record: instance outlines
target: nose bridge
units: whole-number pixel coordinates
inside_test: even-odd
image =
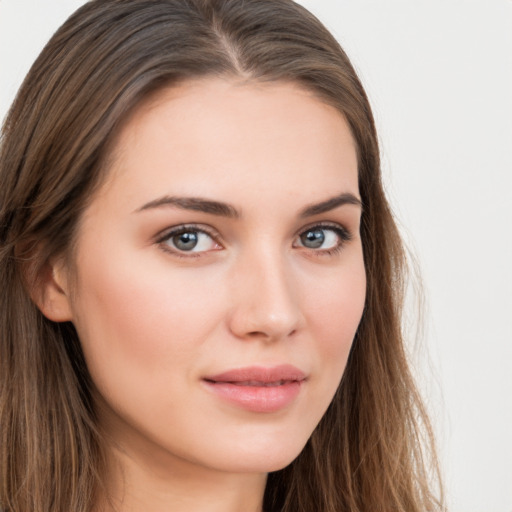
[[[257,250],[249,251],[240,257],[235,270],[235,278],[234,305],[231,320],[231,329],[238,337],[247,338],[263,338],[269,340],[275,340],[290,336],[299,328],[302,317],[294,284],[293,271],[284,251],[274,246],[260,246]]]

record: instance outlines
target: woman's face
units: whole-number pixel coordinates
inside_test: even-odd
[[[125,124],[116,142],[109,178],[93,198],[80,223],[72,278],[64,270],[62,280],[71,319],[75,324],[97,394],[100,423],[122,451],[134,460],[234,472],[267,472],[284,467],[298,455],[327,408],[340,382],[365,301],[365,275],[359,230],[360,214],[356,151],[347,123],[340,113],[297,86],[284,83],[259,84],[207,78],[165,90],[139,107]]]

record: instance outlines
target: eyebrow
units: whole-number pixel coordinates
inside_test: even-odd
[[[155,200],[148,202],[134,212],[139,212],[168,206],[175,207],[186,210],[197,211],[209,214],[236,219],[241,217],[240,212],[233,206],[229,204],[202,198],[194,197],[164,196]],[[328,212],[341,206],[348,204],[358,206],[362,208],[362,204],[361,200],[351,193],[343,193],[319,203],[313,204],[306,207],[300,212],[299,217],[304,218]]]
[[[321,202],[304,207],[299,216],[303,218],[325,213],[344,205],[353,205],[362,208],[362,201],[352,193],[343,193]]]
[[[186,210],[197,211],[214,215],[232,218],[240,218],[240,213],[232,206],[225,203],[201,198],[189,197],[164,196],[160,198],[149,202],[145,204],[140,208],[135,211],[138,212],[168,206],[174,206]]]

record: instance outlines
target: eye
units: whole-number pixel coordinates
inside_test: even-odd
[[[223,248],[209,233],[202,229],[191,226],[181,226],[167,232],[157,241],[167,250],[177,253],[202,253]]]
[[[322,252],[331,253],[342,248],[343,244],[351,239],[351,237],[348,231],[340,226],[322,225],[318,225],[310,228],[298,235],[297,241],[294,245],[299,247],[303,247],[307,249],[316,250]]]

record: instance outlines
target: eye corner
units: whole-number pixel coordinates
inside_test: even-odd
[[[295,237],[293,245],[294,248],[302,249],[319,256],[330,255],[341,252],[346,243],[350,242],[354,237],[350,230],[337,223],[330,223],[323,222],[316,223],[300,230]],[[310,244],[308,247],[308,240]]]
[[[212,229],[208,226],[192,224],[183,224],[168,228],[162,231],[154,237],[154,243],[160,247],[163,251],[179,258],[197,258],[205,256],[209,253],[223,250],[225,248],[219,240],[219,235]]]

